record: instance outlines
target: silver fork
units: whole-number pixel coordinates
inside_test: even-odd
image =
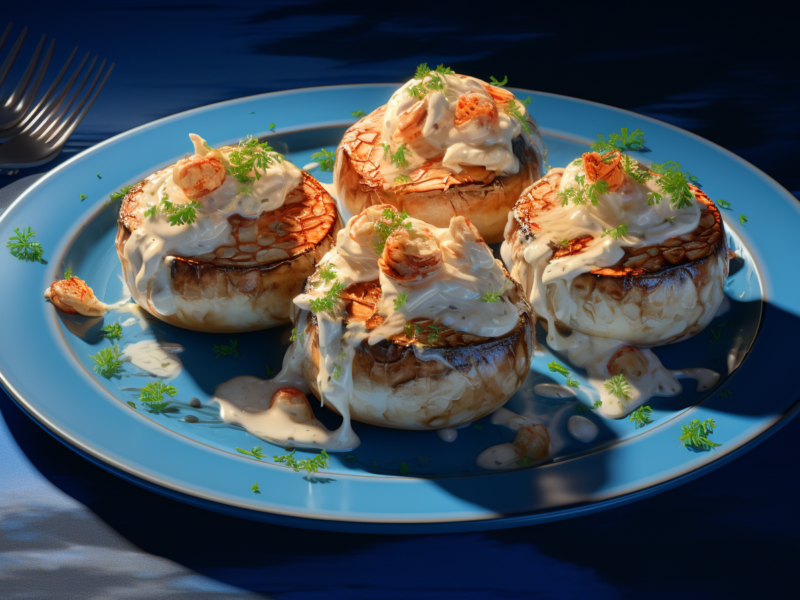
[[[0,168],[20,168],[38,166],[51,160],[59,154],[66,141],[88,112],[105,84],[114,66],[112,62],[98,86],[97,84],[106,62],[102,61],[80,102],[70,111],[94,68],[97,56],[92,61],[75,92],[64,108],[59,111],[60,106],[88,57],[88,53],[57,98],[53,99],[46,107],[40,108],[30,118],[26,118],[24,124],[17,134],[0,147]]]
[[[44,47],[46,36],[43,35],[24,73],[14,89],[9,92],[4,92],[0,98],[0,130],[11,128],[21,120],[30,106],[41,84],[53,53],[55,45],[55,40],[51,41],[47,52],[32,83],[31,79],[36,71],[37,63]],[[25,27],[0,68],[0,90],[17,57],[28,30]],[[13,24],[12,22],[6,29],[0,41],[0,51],[4,45]]]

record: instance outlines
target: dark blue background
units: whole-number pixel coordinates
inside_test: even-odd
[[[37,592],[42,597],[163,597],[218,598],[259,593],[282,599],[363,598],[452,598],[589,597],[792,597],[800,536],[796,507],[800,481],[795,463],[800,422],[796,420],[755,449],[711,474],[653,498],[591,516],[500,532],[427,536],[348,535],[297,530],[248,522],[193,508],[140,489],[85,461],[45,433],[0,391],[0,472],[0,583],[5,597]],[[481,78],[508,76],[511,85],[583,98],[632,110],[682,127],[738,153],[800,197],[798,92],[800,81],[791,17],[764,3],[705,11],[702,6],[653,6],[600,2],[586,8],[570,2],[544,8],[540,3],[433,4],[290,1],[278,3],[241,2],[228,7],[182,2],[113,8],[107,3],[45,5],[29,2],[3,8],[3,17],[16,22],[12,37],[25,25],[32,27],[27,52],[43,32],[58,38],[55,65],[60,65],[75,44],[117,64],[98,101],[56,162],[0,178],[0,187],[51,168],[81,150],[125,130],[176,112],[256,93],[319,85],[407,80],[419,62],[440,63]],[[795,340],[786,340],[784,351],[797,352]],[[793,374],[765,373],[765,380]]]

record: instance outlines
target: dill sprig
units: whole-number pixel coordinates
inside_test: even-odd
[[[620,134],[613,133],[609,135],[607,141],[602,135],[598,134],[598,141],[591,143],[591,150],[597,152],[604,153],[612,150],[633,151],[639,151],[644,149],[646,142],[643,131],[637,128],[629,134],[627,128],[623,127]]]
[[[432,70],[427,65],[427,63],[423,63],[416,68],[414,79],[419,80],[419,83],[409,87],[407,91],[409,95],[418,100],[424,98],[429,92],[445,90],[446,84],[446,80],[444,75],[452,74],[452,70],[442,64]],[[426,77],[430,77],[429,81],[424,81]]]
[[[408,297],[408,292],[401,292],[398,296],[398,298],[393,300],[394,304],[394,310],[396,311],[403,307],[407,303]]]
[[[502,81],[497,80],[494,76],[490,76],[490,84],[497,87],[501,87],[505,86],[508,82],[508,79],[505,75]]]
[[[618,226],[618,227],[607,230],[606,229],[600,237],[604,237],[607,235],[614,239],[618,239],[625,236],[628,231],[628,225],[624,223]]]
[[[120,351],[118,347],[114,347],[101,350],[95,355],[89,355],[94,362],[94,371],[103,377],[109,379],[118,373],[123,365],[119,359]]]
[[[110,197],[110,202],[115,202],[123,199],[134,185],[128,185],[121,188],[116,192],[112,192],[109,197]]]
[[[319,167],[321,171],[332,171],[335,163],[335,152],[329,151],[322,148],[320,151],[312,154],[311,159],[319,162]]]
[[[532,132],[529,124],[528,124],[526,116],[522,114],[519,107],[514,99],[510,99],[505,109],[505,112],[519,120],[520,123],[525,132],[530,135]],[[530,104],[530,96],[520,103],[526,106]]]
[[[120,323],[114,323],[105,326],[100,330],[104,333],[101,334],[109,340],[120,340],[122,336],[122,329]]]
[[[685,447],[692,447],[696,449],[708,451],[715,447],[722,445],[708,440],[708,435],[712,434],[716,425],[713,419],[708,419],[702,422],[698,419],[693,419],[688,426],[682,426],[683,435],[679,437]]]
[[[320,312],[328,312],[332,314],[339,297],[346,287],[343,283],[336,281],[328,291],[322,297],[311,300],[309,304],[312,312],[316,314]]]
[[[609,183],[603,180],[599,180],[589,186],[585,186],[585,176],[577,176],[576,180],[579,185],[578,187],[571,187],[558,194],[562,206],[568,205],[570,201],[575,205],[584,205],[587,201],[596,206],[599,204],[599,198],[609,192]]]
[[[656,180],[663,193],[669,194],[674,208],[679,209],[691,206],[694,195],[689,186],[689,181],[696,182],[697,178],[681,171],[681,165],[674,161],[668,161],[661,164],[653,164],[649,169],[662,175]]]
[[[310,459],[302,459],[299,461],[294,458],[296,450],[292,450],[291,454],[280,456],[274,454],[273,460],[278,463],[282,463],[291,468],[297,472],[304,469],[308,474],[315,473],[321,469],[329,468],[329,454],[324,450]]]
[[[215,359],[218,359],[224,356],[233,356],[239,359],[240,355],[240,352],[237,346],[238,344],[238,338],[236,339],[230,339],[230,345],[213,345],[213,350],[215,354]]]
[[[612,394],[621,399],[626,400],[630,399],[630,385],[624,375],[621,373],[612,377],[604,383],[605,388]]]
[[[6,245],[12,255],[19,260],[30,262],[39,262],[43,264],[47,262],[43,258],[43,248],[39,242],[32,241],[35,236],[36,231],[31,229],[29,225],[27,228],[23,227],[21,232],[19,228],[14,229],[15,235],[10,237]]]
[[[623,155],[622,166],[624,172],[632,179],[638,183],[643,183],[653,177],[646,171],[640,168],[638,163],[634,161],[627,155]]]
[[[629,416],[629,421],[635,423],[635,429],[638,429],[652,423],[652,419],[649,418],[652,413],[652,409],[648,406],[642,406],[633,411]]]
[[[332,265],[328,263],[319,271],[319,277],[325,281],[330,282],[336,279],[337,275],[336,271]]]
[[[249,136],[241,141],[237,147],[227,155],[227,161],[230,163],[226,170],[228,174],[232,176],[242,184],[247,184],[255,180],[260,180],[262,172],[268,169],[270,165],[283,161],[283,156],[275,151],[267,142],[260,143],[256,138]]]
[[[374,243],[374,250],[380,256],[383,252],[386,241],[391,233],[400,227],[410,230],[412,229],[412,224],[405,221],[410,217],[405,211],[398,213],[390,209],[383,209],[382,218],[378,220],[374,223],[374,231],[378,234],[380,241]]]
[[[403,174],[396,176],[394,180],[395,183],[403,183],[401,184],[411,183],[412,181],[411,177],[407,175]]]
[[[253,447],[250,451],[245,450],[238,447],[235,448],[237,451],[243,454],[248,455],[260,460],[266,456],[262,451],[262,446]]]
[[[502,298],[502,293],[491,291],[489,291],[480,297],[481,301],[485,302],[494,303],[500,301]]]
[[[399,168],[403,168],[409,165],[406,155],[412,152],[407,148],[405,143],[402,143],[397,149],[394,153],[390,153],[389,159],[393,165]]]
[[[169,196],[165,194],[157,205],[154,205],[144,211],[144,216],[150,218],[154,218],[157,213],[163,214],[167,219],[171,226],[175,226],[194,223],[197,219],[197,213],[196,211],[203,208],[202,204],[193,200],[187,203],[174,203],[169,200]]]

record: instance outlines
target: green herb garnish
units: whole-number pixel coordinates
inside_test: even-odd
[[[576,388],[580,386],[579,382],[576,381],[568,377],[566,383],[567,386],[574,387]]]
[[[260,143],[256,138],[249,136],[241,141],[237,147],[226,156],[229,164],[226,170],[228,174],[232,176],[242,184],[247,184],[255,180],[260,180],[262,172],[268,169],[270,165],[283,160],[283,156],[275,151],[267,142]]]
[[[739,218],[739,222],[740,222],[744,227],[749,220],[747,216],[743,214],[740,214]]]
[[[498,81],[494,76],[490,76],[490,81],[491,85],[498,87],[502,87],[504,86],[508,83],[508,79],[505,75],[502,81]]]
[[[114,323],[105,326],[100,330],[104,333],[101,334],[109,340],[120,340],[122,336],[122,329],[120,323]]]
[[[408,467],[407,463],[403,462],[401,464],[400,462],[399,470],[401,475],[407,475],[409,471],[409,467]]]
[[[102,179],[101,173],[99,171],[96,175],[98,179]]]
[[[618,227],[604,231],[601,237],[605,237],[607,235],[614,239],[618,239],[625,236],[628,231],[628,225],[624,223],[618,226]]]
[[[396,311],[403,307],[407,303],[408,297],[408,292],[401,292],[398,296],[398,298],[393,300],[394,304],[394,310]]]
[[[503,297],[502,293],[491,291],[489,291],[480,297],[481,301],[485,302],[494,303],[500,301]]]
[[[727,390],[724,390],[718,394],[719,396],[720,397],[724,399],[728,398],[732,393],[733,392],[729,389],[725,389]]]
[[[251,489],[253,493],[255,493],[260,494],[259,485],[257,482],[251,485]]]
[[[390,159],[393,165],[399,168],[402,167],[407,167],[409,164],[406,157],[406,153],[410,154],[412,152],[407,148],[405,143],[402,143],[397,149],[394,153],[390,154]]]
[[[675,223],[675,217],[670,217],[665,220],[671,224],[669,225],[674,225]]]
[[[215,354],[215,359],[218,359],[224,356],[233,356],[239,359],[240,355],[238,347],[238,338],[236,339],[230,339],[230,345],[213,345],[213,350]]]
[[[110,197],[110,202],[115,202],[124,198],[133,186],[134,185],[129,185],[121,188],[116,192],[112,192],[109,197]]]
[[[67,269],[64,273],[63,278],[65,280],[67,280],[73,277],[73,273],[71,269]]]
[[[291,332],[290,341],[294,342],[295,341],[299,339],[302,344],[304,336],[303,332],[298,332],[297,328],[293,328]]]
[[[679,438],[683,443],[684,447],[692,447],[699,450],[710,450],[721,445],[710,441],[707,436],[711,434],[716,425],[713,419],[707,419],[701,423],[699,419],[693,419],[688,426],[682,426],[683,435]]]
[[[43,258],[43,248],[39,242],[31,241],[35,236],[36,231],[28,227],[23,227],[21,232],[19,228],[14,229],[16,235],[9,238],[6,247],[9,248],[12,255],[19,260],[23,260],[29,262],[39,262],[43,264],[47,262]]]
[[[653,177],[646,171],[639,168],[638,163],[632,161],[630,157],[626,155],[623,155],[622,166],[624,172],[635,181],[638,183],[643,183]]]
[[[127,401],[126,403],[134,409],[136,410],[137,408],[135,403],[131,401]]]
[[[609,183],[603,180],[599,180],[588,186],[584,186],[585,176],[577,176],[576,179],[580,187],[570,187],[557,195],[561,200],[561,205],[566,206],[570,201],[575,205],[582,205],[589,201],[594,205],[598,205],[600,196],[606,194],[609,190]]]
[[[335,160],[335,152],[329,151],[323,148],[318,152],[311,154],[311,160],[319,162],[319,167],[321,171],[333,171]]]
[[[652,413],[652,409],[648,406],[641,406],[629,415],[629,421],[635,423],[635,429],[638,429],[652,423],[652,419],[649,418]]]
[[[362,110],[357,110],[350,113],[352,117],[357,118],[362,118],[368,114],[364,111]]]
[[[166,385],[160,381],[155,381],[147,384],[141,389],[140,393],[139,400],[147,404],[154,404],[162,402],[165,394],[169,397],[173,397],[179,392],[176,388],[170,385]]]
[[[259,460],[263,459],[267,455],[262,452],[262,446],[254,447],[249,451],[236,447],[235,449],[239,452],[243,454],[251,456]]]
[[[427,325],[428,333],[428,342],[436,342],[439,338],[441,333],[447,329],[444,327],[440,327],[432,325]]]
[[[643,136],[643,131],[637,128],[629,136],[627,128],[623,127],[620,134],[611,133],[606,141],[603,135],[598,134],[598,141],[591,143],[591,150],[600,153],[616,150],[627,151],[625,150],[636,151],[643,150],[646,142]]]
[[[529,124],[528,124],[526,116],[523,115],[514,99],[510,99],[505,109],[506,113],[518,119],[525,132],[530,135],[532,132]],[[525,101],[521,101],[521,105],[528,105],[530,102],[530,96]]]
[[[719,207],[723,209],[730,210],[731,204],[731,203],[726,201],[722,199],[717,199],[716,203]]]
[[[394,182],[404,184],[411,183],[412,181],[411,177],[407,175],[403,174],[402,174],[395,177]]]
[[[119,372],[122,366],[119,358],[120,352],[118,346],[101,350],[97,354],[89,356],[95,362],[94,369],[95,372],[105,378],[109,379]]]
[[[378,234],[380,241],[374,244],[375,252],[380,256],[383,252],[386,241],[391,233],[400,227],[410,230],[413,228],[411,223],[405,222],[409,217],[406,212],[398,213],[390,209],[384,209],[382,215],[382,219],[378,220],[374,223],[374,231]]]
[[[88,198],[88,195],[81,193],[79,193],[79,198],[81,202],[82,202]]]
[[[308,474],[314,473],[321,469],[329,467],[329,456],[324,449],[318,454],[310,459],[304,459],[297,461],[294,457],[296,450],[292,450],[291,454],[280,456],[273,456],[274,461],[278,463],[284,463],[287,467],[291,467],[296,472],[302,469],[306,470]]]
[[[426,62],[417,67],[414,78],[420,82],[410,87],[407,90],[410,96],[420,101],[424,96],[433,91],[442,91],[446,86],[446,80],[442,75],[452,74],[452,69],[440,65],[434,70],[429,69]],[[428,82],[423,81],[428,75],[432,78]]]
[[[623,373],[613,376],[603,384],[610,393],[621,399],[626,400],[630,399],[630,386]]]
[[[341,376],[343,372],[343,369],[341,365],[334,363],[334,370],[332,374],[331,373],[331,378],[337,381],[338,381]]]
[[[674,161],[668,161],[662,164],[654,164],[650,166],[651,170],[662,175],[656,181],[663,192],[669,194],[671,198],[671,202],[675,209],[679,209],[691,206],[694,195],[689,186],[689,181],[696,181],[696,178],[687,173],[681,172],[681,165]]]
[[[321,279],[327,282],[330,282],[336,279],[337,276],[336,271],[332,265],[328,263],[319,271],[319,275]]]
[[[345,461],[353,463],[354,462],[356,462],[356,457],[353,455],[347,455],[344,457]]]
[[[309,302],[311,310],[314,314],[325,311],[332,313],[341,293],[343,292],[346,286],[337,280],[330,289],[325,294],[325,295],[319,298],[313,299]]]
[[[566,377],[569,375],[569,370],[558,362],[553,361],[548,364],[548,369],[552,372],[556,372]]]

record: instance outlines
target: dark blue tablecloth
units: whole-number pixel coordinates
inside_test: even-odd
[[[631,505],[567,521],[497,532],[422,536],[353,535],[305,531],[248,522],[194,508],[138,488],[89,463],[44,432],[0,390],[0,598],[222,598],[256,595],[284,600],[343,598],[425,598],[452,599],[552,597],[747,598],[792,598],[800,535],[796,509],[800,480],[796,466],[798,419],[737,460],[693,482]],[[705,13],[700,6],[661,5],[649,9],[633,4],[598,2],[587,9],[570,3],[547,7],[515,4],[351,3],[285,1],[273,4],[242,2],[227,8],[184,2],[115,8],[109,2],[50,5],[24,1],[3,8],[2,17],[15,21],[14,34],[28,24],[34,37],[46,33],[57,37],[56,65],[75,44],[116,62],[116,68],[98,101],[56,162],[0,178],[0,206],[17,195],[37,174],[48,171],[77,152],[122,131],[175,112],[250,94],[316,85],[407,80],[417,63],[444,64],[482,78],[507,75],[512,85],[590,99],[652,116],[695,132],[741,155],[799,196],[800,81],[791,18],[762,3],[734,12],[733,7]],[[795,340],[786,340],[784,351],[797,353]],[[765,380],[794,374],[768,373]]]

